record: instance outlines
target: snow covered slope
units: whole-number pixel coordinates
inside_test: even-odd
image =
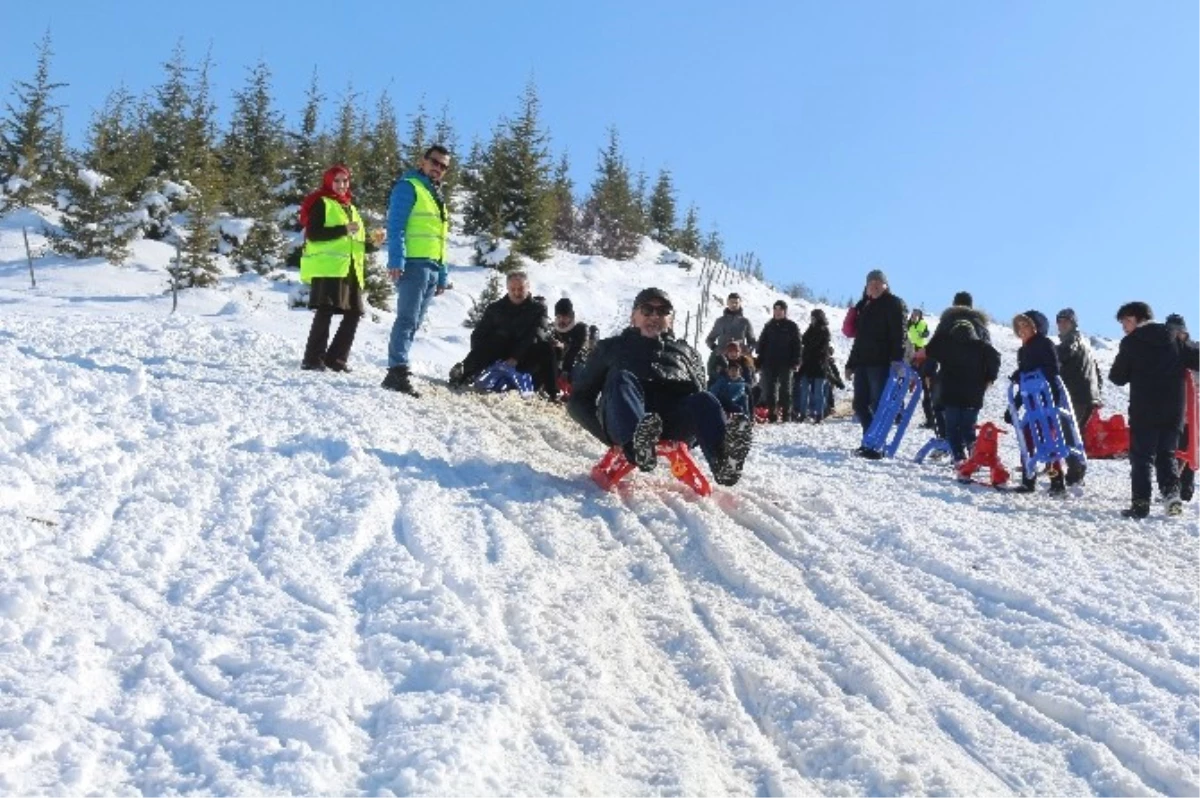
[[[230,277],[216,290],[186,292],[175,315],[165,294],[166,247],[141,241],[129,267],[40,259],[37,290],[28,283],[17,215],[0,226],[0,794],[799,794],[1196,794],[1200,789],[1200,658],[1196,506],[1179,519],[1119,520],[1129,492],[1126,462],[1093,462],[1086,487],[1062,501],[955,486],[944,466],[911,464],[923,436],[912,433],[895,461],[869,463],[849,456],[859,437],[850,421],[760,430],[741,485],[701,500],[664,474],[638,475],[609,495],[586,476],[600,449],[556,408],[518,398],[455,396],[435,382],[467,347],[461,320],[487,277],[483,269],[452,269],[456,289],[439,300],[414,355],[429,392],[420,402],[380,391],[390,314],[362,326],[349,375],[301,373],[297,366],[310,315],[286,309],[288,287],[255,277]],[[697,274],[661,264],[651,246],[632,264],[560,255],[533,271],[534,288],[551,300],[570,294],[581,318],[614,330],[638,287],[662,285],[682,308],[698,301]],[[777,295],[758,283],[734,282],[756,327]],[[1016,342],[999,326],[992,332],[1010,370]],[[1124,408],[1124,394],[1108,387],[1109,409]],[[465,263],[468,242],[457,240],[453,256]],[[999,419],[998,392],[984,416]]]

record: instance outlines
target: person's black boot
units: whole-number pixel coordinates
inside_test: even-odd
[[[640,471],[647,472],[654,470],[658,461],[657,445],[661,437],[663,423],[661,417],[655,413],[647,413],[639,422],[634,431],[632,439],[625,448],[626,458],[636,466]]]
[[[725,486],[734,486],[740,479],[744,463],[751,446],[753,431],[753,422],[746,415],[734,414],[727,424],[726,434],[721,446],[722,451],[713,465],[714,480],[719,484]]]
[[[1034,477],[1022,477],[1021,484],[1014,489],[1014,493],[1033,493],[1036,487],[1036,476]]]
[[[1150,512],[1150,502],[1147,500],[1134,500],[1130,507],[1121,511],[1122,517],[1138,520],[1144,519],[1148,517]]]
[[[1068,487],[1082,484],[1086,473],[1086,464],[1083,463],[1073,458],[1067,462],[1065,483]]]
[[[419,398],[420,394],[413,386],[410,380],[410,374],[407,366],[390,367],[381,386],[386,389],[409,395],[415,398]]]

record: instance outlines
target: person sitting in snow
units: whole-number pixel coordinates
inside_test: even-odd
[[[570,386],[575,367],[582,362],[589,339],[589,327],[576,319],[572,301],[565,297],[558,300],[554,307],[554,319],[550,334],[550,340],[554,353],[556,373]]]
[[[1153,323],[1153,311],[1146,302],[1130,302],[1120,306],[1116,316],[1125,334],[1110,370],[1109,379],[1117,386],[1129,385],[1130,466],[1132,499],[1130,508],[1121,511],[1126,518],[1142,519],[1148,516],[1150,507],[1152,466],[1169,516],[1182,514],[1176,453],[1185,407],[1185,390],[1182,378],[1186,369],[1197,370],[1200,366],[1196,349],[1187,346],[1163,324]]]
[[[497,361],[501,361],[532,376],[535,390],[543,391],[551,398],[557,398],[555,359],[550,342],[549,322],[545,301],[531,295],[528,275],[522,271],[513,271],[506,278],[507,295],[489,304],[471,334],[471,348],[466,358],[451,368],[448,381],[451,387],[459,388],[468,385],[483,371]]]
[[[698,443],[719,485],[736,485],[751,444],[752,424],[747,416],[738,414],[727,420],[718,398],[706,390],[705,369],[698,352],[673,332],[674,308],[666,291],[648,287],[637,294],[628,327],[620,334],[600,341],[576,378],[568,405],[569,415],[602,443],[623,447],[626,458],[644,472],[657,466],[657,443],[663,439]]]
[[[727,361],[725,372],[720,375],[710,389],[720,402],[726,413],[750,415],[750,387],[744,377],[743,365],[735,360]]]

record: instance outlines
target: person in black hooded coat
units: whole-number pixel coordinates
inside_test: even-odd
[[[925,346],[927,361],[936,363],[939,383],[939,404],[942,409],[946,438],[951,448],[954,461],[958,463],[967,458],[967,448],[973,446],[976,439],[975,426],[987,388],[997,379],[1000,367],[1000,355],[996,349],[980,339],[973,324],[969,320],[961,319],[948,332]]]
[[[1119,386],[1129,385],[1129,408],[1131,488],[1132,499],[1130,508],[1121,512],[1127,517],[1144,518],[1149,514],[1152,466],[1169,515],[1182,513],[1177,462],[1175,455],[1183,422],[1185,401],[1184,370],[1200,368],[1196,349],[1185,346],[1166,325],[1153,322],[1153,314],[1148,304],[1143,302],[1129,302],[1118,309],[1117,318],[1125,333],[1109,373],[1110,381]]]

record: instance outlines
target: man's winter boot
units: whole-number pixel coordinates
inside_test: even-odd
[[[722,451],[713,467],[714,479],[719,485],[734,486],[740,479],[745,460],[748,455],[752,440],[753,424],[748,416],[736,414],[729,419],[724,440],[721,447]]]
[[[1150,511],[1150,500],[1134,500],[1130,507],[1121,511],[1121,515],[1126,518],[1136,519],[1138,520],[1148,518]]]
[[[1067,461],[1066,476],[1066,486],[1072,486],[1079,485],[1083,483],[1086,472],[1086,464],[1074,458]]]
[[[411,383],[409,370],[407,366],[399,366],[395,367],[390,367],[381,385],[386,389],[406,394],[416,398],[420,398],[420,393],[415,389]]]
[[[639,422],[634,431],[632,439],[625,447],[626,458],[640,470],[644,472],[649,472],[655,469],[658,460],[657,445],[661,437],[663,425],[661,417],[655,413],[647,413]]]
[[[1173,491],[1164,498],[1164,501],[1167,515],[1172,516],[1180,516],[1183,512],[1183,504],[1179,491]]]
[[[1032,493],[1036,488],[1036,476],[1032,477],[1025,477],[1023,476],[1021,480],[1021,484],[1014,489],[1014,493]]]

